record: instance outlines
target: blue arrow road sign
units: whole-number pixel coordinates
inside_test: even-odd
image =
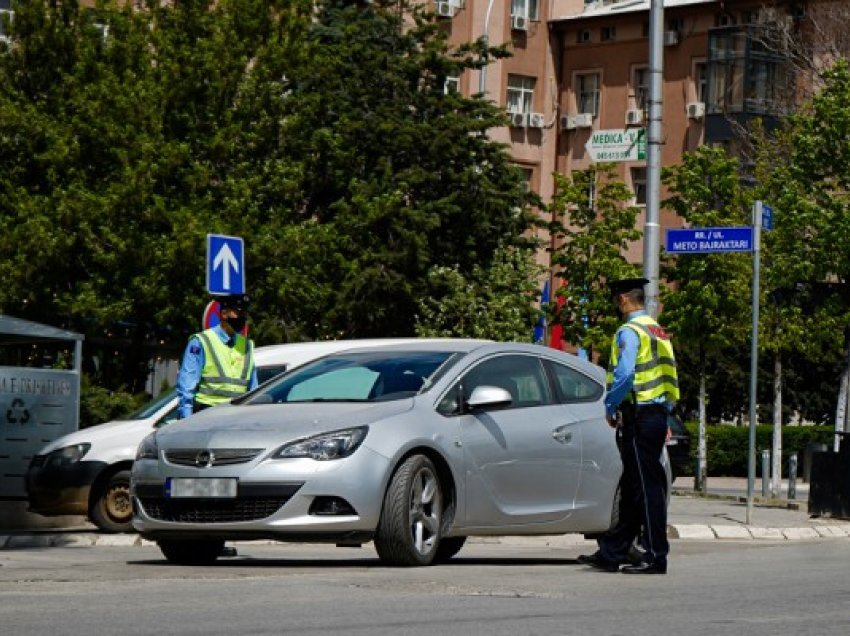
[[[665,250],[669,253],[708,253],[731,252],[749,252],[753,250],[753,231],[752,227],[714,227],[679,229],[667,229]]]
[[[210,294],[245,294],[244,250],[242,238],[222,235],[207,234],[207,289]]]

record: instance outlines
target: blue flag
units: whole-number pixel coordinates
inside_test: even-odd
[[[540,300],[540,312],[538,320],[533,330],[533,342],[536,344],[544,344],[545,332],[547,323],[546,320],[545,305],[548,305],[550,298],[550,291],[549,282],[547,279],[544,283]]]

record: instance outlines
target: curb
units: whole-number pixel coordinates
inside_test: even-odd
[[[668,524],[667,535],[670,539],[705,541],[717,540],[724,541],[759,540],[782,541],[850,538],[850,523],[839,524],[780,528],[736,525]],[[140,535],[126,534],[67,533],[59,534],[24,534],[0,535],[0,550],[59,547],[66,548],[155,546],[154,542],[142,539]],[[563,548],[582,546],[591,541],[580,534],[521,536],[488,536],[470,537],[470,543],[511,545],[515,546]],[[267,544],[276,545],[278,541],[269,540],[265,541],[235,541],[235,545]]]

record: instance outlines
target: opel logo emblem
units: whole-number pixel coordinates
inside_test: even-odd
[[[209,467],[213,465],[215,458],[214,453],[210,450],[203,450],[199,451],[195,458],[195,465],[200,468]]]

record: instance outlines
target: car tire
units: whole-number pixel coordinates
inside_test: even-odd
[[[455,537],[441,538],[434,561],[436,563],[445,563],[451,560],[463,547],[466,541],[466,537],[460,536],[462,537]]]
[[[195,539],[191,540],[161,540],[157,542],[162,553],[170,563],[178,565],[209,565],[215,562],[222,552],[224,545],[224,540],[210,539]]]
[[[388,565],[401,566],[422,566],[431,564],[437,556],[440,543],[441,526],[443,518],[443,495],[436,468],[429,458],[423,455],[414,455],[405,460],[398,468],[391,479],[384,500],[383,508],[374,540],[374,544],[381,560]]]
[[[117,533],[132,532],[132,507],[130,493],[130,470],[119,470],[103,481],[94,496],[90,508],[90,519],[101,531],[109,533]]]

